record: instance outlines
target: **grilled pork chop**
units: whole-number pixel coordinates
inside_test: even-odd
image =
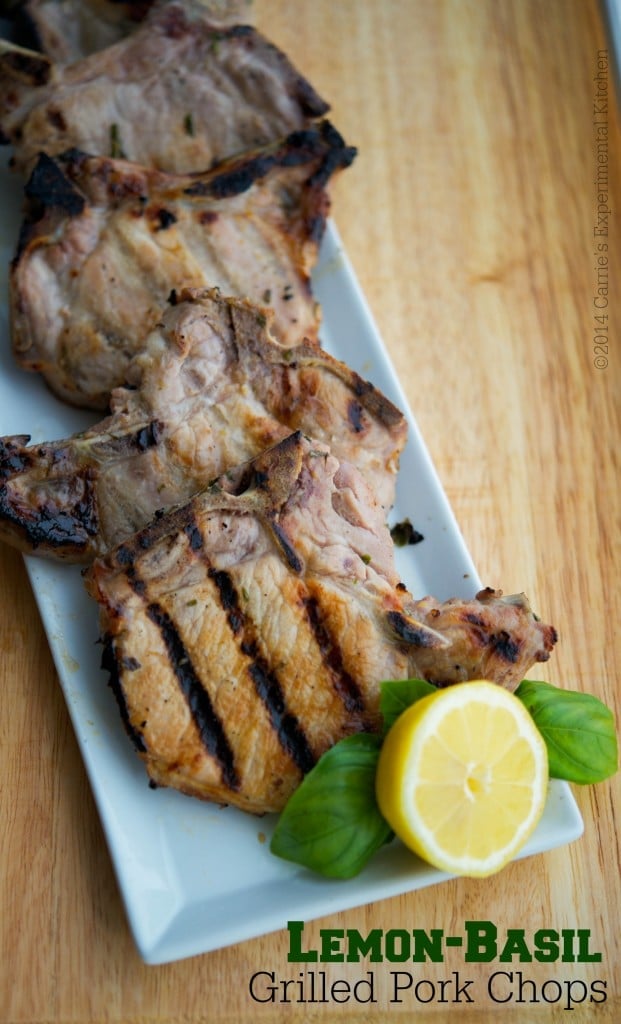
[[[246,301],[224,298],[216,291],[187,291],[168,309],[129,368],[128,385],[112,393],[112,414],[94,427],[67,440],[27,446],[28,437],[7,437],[0,442],[0,537],[27,552],[74,561],[88,561],[144,526],[157,510],[182,502],[227,468],[249,458],[298,428],[332,447],[336,455],[355,462],[369,478],[385,510],[392,504],[399,456],[406,439],[407,426],[403,415],[375,388],[317,346],[305,344],[286,351],[272,339],[266,314]]]
[[[26,188],[29,206],[10,276],[11,328],[14,354],[22,367],[41,372],[54,392],[74,405],[107,409],[111,389],[124,382],[127,366],[158,318],[171,290],[183,285],[219,287],[224,293],[271,306],[275,310],[274,337],[288,349],[306,339],[316,341],[320,317],[309,283],[329,209],[328,183],[336,172],[352,163],[355,153],[327,121],[219,165],[208,173],[185,176],[168,175],[124,162],[74,152],[54,160],[42,154]]]
[[[445,648],[418,649],[410,673],[441,687],[476,678],[489,679],[513,691],[534,663],[547,661],[557,640],[555,627],[544,624],[534,615],[524,593],[503,597],[501,591],[487,588],[478,593],[474,602],[454,598],[441,603],[429,596],[415,602],[415,616],[421,624],[442,634],[447,642]]]
[[[6,46],[0,56],[0,136],[14,145],[14,167],[28,173],[41,151],[54,155],[75,147],[92,154],[119,157],[172,172],[201,171],[248,148],[267,144],[327,113],[328,106],[291,64],[285,55],[250,26],[213,24],[201,4],[186,0],[174,0],[153,9],[138,29],[117,43],[70,65],[57,65],[43,55]]]
[[[19,28],[33,38],[33,44],[55,62],[70,63],[113,44],[127,35],[140,24],[153,4],[153,0],[26,0],[18,9]],[[200,0],[202,6],[206,8],[210,21],[220,25],[231,24],[248,20],[250,9],[248,0]]]
[[[189,794],[259,813],[279,810],[321,754],[346,734],[380,730],[379,681],[424,674],[438,659],[446,682],[484,676],[492,679],[502,650],[519,679],[535,657],[548,655],[552,631],[538,623],[523,601],[503,603],[487,593],[484,599],[438,606],[435,618],[426,602],[421,610],[438,628],[418,619],[419,604],[414,602],[395,573],[392,545],[381,508],[357,470],[332,456],[327,448],[297,433],[224,477],[183,506],[158,519],[89,568],[86,588],[99,601],[107,667],[127,729],[155,784],[173,786]],[[499,646],[492,634],[484,644],[478,631],[469,647],[464,622],[485,616],[507,639]],[[461,621],[457,644],[451,625]]]

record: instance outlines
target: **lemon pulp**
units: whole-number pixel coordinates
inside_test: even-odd
[[[449,687],[416,702],[399,717],[385,738],[378,764],[375,789],[380,810],[398,837],[417,854],[435,866],[454,874],[484,876],[499,870],[521,849],[537,825],[544,808],[548,779],[546,746],[527,710],[513,694],[488,681],[473,681]]]

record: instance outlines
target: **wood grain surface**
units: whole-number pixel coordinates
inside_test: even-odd
[[[585,0],[254,0],[253,21],[285,50],[332,105],[331,118],[360,154],[334,190],[334,217],[484,584],[527,593],[542,616],[555,624],[561,636],[556,653],[538,677],[596,694],[619,712],[620,538],[621,228],[618,221],[620,140],[612,57],[596,2]],[[621,1020],[619,779],[574,791],[586,825],[583,838],[570,845],[513,864],[489,881],[460,880],[309,923],[309,941],[316,944],[321,928],[461,930],[466,920],[492,920],[500,929],[523,928],[529,937],[540,928],[589,930],[600,963],[467,964],[457,948],[440,964],[374,965],[377,1003],[259,1005],[249,997],[248,980],[259,969],[297,978],[300,965],[287,965],[288,938],[285,931],[171,965],[146,967],[135,952],[87,781],[20,555],[0,547],[0,1019],[4,1024],[125,1022],[331,1021],[445,1018],[448,1010],[468,1021],[565,1021],[568,982],[606,981],[606,1002],[579,1004],[570,1021]],[[475,1002],[390,1002],[390,966],[416,970],[416,979],[472,978]],[[608,195],[607,236],[598,236],[598,156],[593,110],[601,53],[607,51],[606,96]],[[500,968],[533,981],[539,1002],[493,1003],[486,990],[489,975]],[[606,240],[608,350],[595,350],[598,240]],[[325,964],[328,979],[358,979],[369,964]]]

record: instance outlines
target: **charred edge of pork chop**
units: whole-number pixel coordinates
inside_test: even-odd
[[[490,679],[510,690],[515,690],[533,664],[547,661],[558,639],[556,629],[540,621],[523,593],[503,597],[502,592],[488,587],[478,593],[472,601],[453,599],[440,603],[430,596],[415,602],[411,613],[428,627],[438,631],[451,642],[443,651],[426,652],[422,649],[415,652],[410,671],[441,687],[476,678]]]
[[[218,164],[207,172],[179,175],[151,170],[129,161],[91,155],[74,148],[54,157],[41,152],[25,186],[25,210],[17,247],[12,263],[14,268],[30,242],[36,241],[41,232],[49,232],[56,220],[81,214],[87,202],[96,205],[107,201],[113,208],[130,199],[156,199],[163,204],[181,196],[225,199],[245,192],[275,169],[305,165],[314,165],[307,183],[308,188],[321,193],[333,175],[351,165],[357,154],[356,148],[348,145],[329,121],[323,121],[314,126],[298,130],[275,143],[249,151]],[[323,234],[328,210],[325,202],[317,211],[310,202],[306,230],[310,241],[319,242]]]
[[[195,182],[184,188],[187,195],[209,195],[215,198],[223,198],[244,192],[257,180],[263,177],[275,166],[295,166],[316,161],[320,157],[320,162],[308,182],[309,186],[323,188],[336,171],[350,166],[357,153],[356,147],[346,145],[343,138],[330,121],[324,120],[314,126],[293,131],[282,141],[249,154],[245,153],[213,168],[208,178],[201,181],[198,175],[193,175]]]
[[[20,227],[15,253],[11,262],[11,269],[17,268],[20,259],[30,243],[38,234],[37,228],[51,210],[56,215],[75,217],[82,213],[87,201],[83,194],[63,171],[59,163],[45,153],[41,153],[24,188],[24,214]]]
[[[3,540],[27,554],[37,553],[41,549],[55,558],[79,561],[88,557],[99,528],[97,509],[96,474],[94,467],[88,465],[64,478],[57,492],[51,491],[43,486],[37,503],[31,501],[29,491],[21,494],[10,486],[13,479],[32,475],[44,485],[48,474],[63,461],[62,446],[36,445],[28,448],[29,435],[0,438],[0,531]]]
[[[81,445],[84,435],[80,434],[65,441],[28,445],[29,435],[17,435],[0,438],[0,539],[24,553],[77,564],[91,561],[97,552],[100,527],[98,488],[98,471],[103,461],[140,456],[158,444],[161,438],[162,426],[158,421],[150,421],[136,429],[132,427],[115,435],[103,432],[93,438],[90,453],[88,439]]]
[[[57,178],[64,176],[83,201],[102,202],[118,205],[128,198],[142,198],[154,190],[165,199],[166,193],[205,196],[217,199],[241,194],[275,168],[308,164],[316,165],[308,184],[323,188],[335,172],[350,166],[357,154],[356,148],[346,144],[342,136],[330,121],[324,120],[305,128],[294,131],[270,144],[251,149],[222,161],[205,171],[182,174],[174,174],[143,167],[130,161],[85,153],[75,147],[53,157],[41,153],[39,165],[33,171],[26,187],[26,196],[52,208],[57,205]],[[50,179],[51,165],[57,165],[56,175]],[[61,195],[60,209],[66,208]]]
[[[360,480],[359,517],[366,507],[366,526],[354,524],[335,510],[333,500],[338,474],[350,472],[338,485],[350,487],[356,472],[336,462],[327,448],[296,433],[245,465],[224,476],[189,503],[161,517],[94,564],[86,574],[87,589],[100,603],[105,662],[126,729],[156,784],[172,784],[186,792],[258,812],[277,810],[326,748],[349,733],[380,730],[379,685],[382,670],[392,676],[396,662],[406,668],[404,633],[394,631],[394,615],[410,622],[418,640],[428,646],[446,643],[438,633],[409,619],[403,590],[396,587],[389,534],[368,491]],[[265,793],[254,792],[238,733],[222,711],[218,690],[224,657],[220,647],[228,647],[239,676],[225,681],[236,688],[235,713],[253,729],[253,713],[262,723],[257,742],[265,746],[265,731],[272,746],[271,761],[260,763],[267,777]],[[195,730],[195,738],[164,755],[161,729],[167,730],[168,713],[156,720],[155,703],[167,703],[180,690]],[[218,550],[218,517],[223,513],[230,521],[245,516],[259,522],[262,533],[245,549]],[[259,603],[259,619],[252,594],[245,593],[240,573],[253,559],[259,573],[268,558],[263,577],[271,581]],[[153,644],[165,653],[166,665],[157,654],[157,675],[147,696],[137,680]],[[377,531],[377,558],[367,567],[356,554],[357,546],[369,544],[371,523]],[[205,616],[214,646],[204,645],[190,619]],[[205,750],[217,770],[217,779],[206,782],[199,769]],[[270,613],[295,624],[293,639],[284,625],[265,630]],[[135,622],[147,621],[152,638],[141,650]],[[331,539],[315,539],[313,525],[317,512]],[[270,587],[284,587],[284,608],[276,608]],[[347,606],[349,629],[339,632],[334,625]],[[378,647],[381,669],[369,669],[369,659],[376,665]],[[374,649],[364,657],[358,648],[367,644]]]

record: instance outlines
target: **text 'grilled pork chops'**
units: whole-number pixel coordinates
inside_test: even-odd
[[[186,0],[178,0],[153,8],[141,26],[120,42],[70,65],[56,65],[43,56],[13,48],[0,53],[0,138],[14,145],[13,166],[28,173],[41,151],[53,155],[75,147],[92,154],[119,157],[172,172],[205,171],[215,162],[279,138],[326,114],[329,107],[279,50],[249,25],[224,26],[212,23],[201,4]]]
[[[352,163],[355,153],[327,121],[316,126],[290,135],[280,142],[221,164],[206,174],[176,177],[123,162],[73,153],[55,161],[42,154],[25,189],[29,203],[10,277],[10,303],[13,352],[21,367],[41,372],[54,392],[73,404],[105,410],[112,388],[124,383],[127,365],[157,321],[171,291],[184,285],[218,287],[224,292],[275,310],[274,338],[287,348],[306,340],[316,341],[320,321],[319,308],[312,295],[310,276],[316,260],[330,204],[327,185],[336,172]]]
[[[478,635],[468,652],[466,630],[449,627],[487,613],[479,601],[454,602],[446,620],[442,605],[436,605],[438,630],[416,619],[418,607],[396,575],[391,541],[382,511],[357,469],[334,458],[327,448],[296,433],[223,478],[188,503],[156,521],[89,568],[86,587],[99,603],[105,657],[125,725],[154,782],[179,788],[186,793],[255,812],[278,811],[321,754],[346,734],[380,730],[380,680],[420,675],[419,655],[431,666],[436,656],[448,667],[464,656],[470,678],[484,676],[492,666]],[[537,635],[515,672],[526,670],[537,647],[542,658],[551,635],[517,599],[497,602],[488,592],[485,599],[489,622]]]
[[[317,346],[305,344],[287,351],[273,341],[265,313],[246,301],[222,297],[217,291],[181,291],[177,304],[169,307],[128,370],[129,386],[112,392],[112,414],[94,427],[70,439],[26,447],[28,437],[5,437],[0,443],[0,538],[34,554],[86,562],[148,523],[155,511],[182,502],[227,468],[249,458],[298,428],[331,446],[336,455],[356,463],[369,480],[385,510],[392,504],[399,456],[406,440],[407,424],[399,410],[373,386]]]

